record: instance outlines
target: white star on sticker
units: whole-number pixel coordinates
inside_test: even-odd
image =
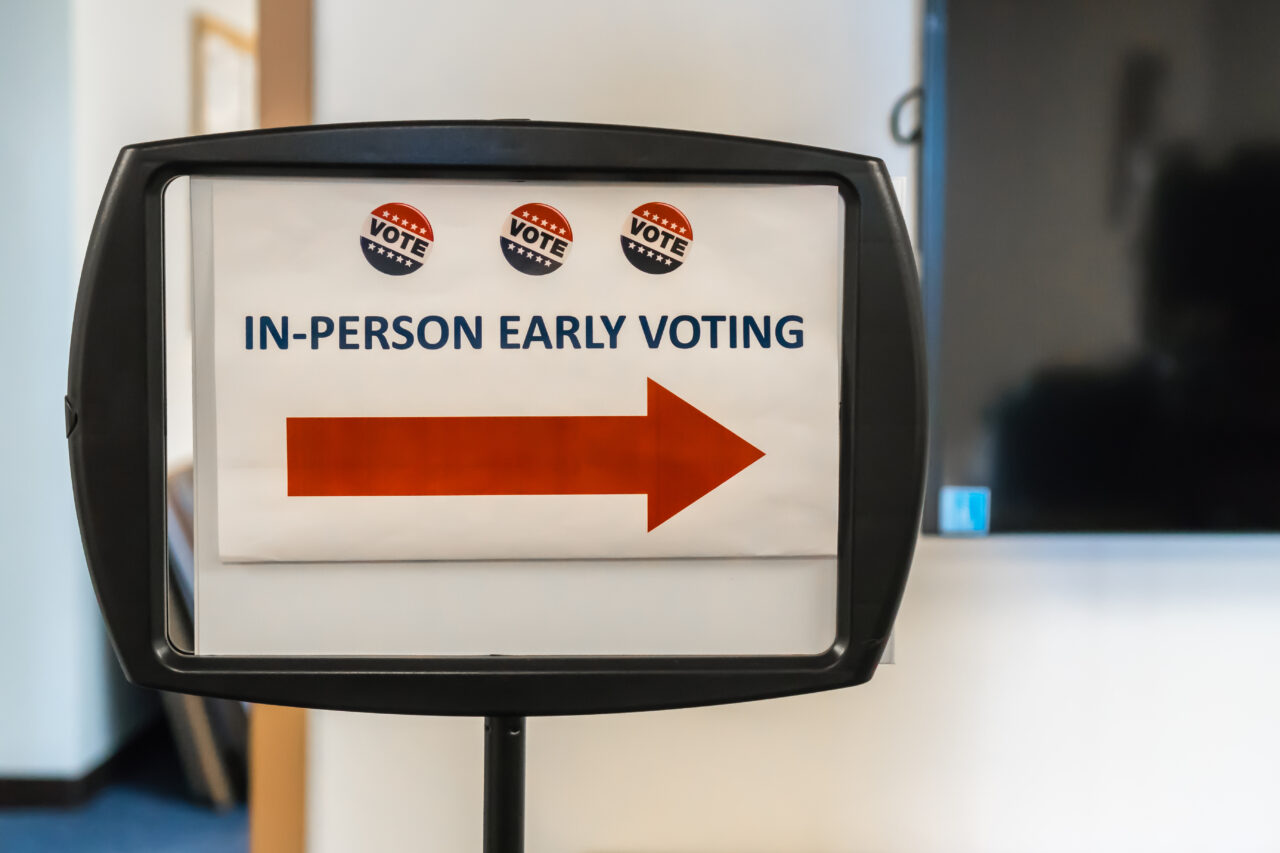
[[[635,243],[633,242],[629,242],[628,244],[628,248],[633,249],[635,248]]]
[[[544,259],[544,264],[548,267],[552,265],[550,260],[546,259],[545,261]]]
[[[549,224],[548,220],[544,219],[541,220],[541,225],[545,227]]]
[[[525,249],[521,248],[517,250],[519,255],[523,256],[525,253]]]
[[[680,230],[680,231],[682,234],[686,233],[687,229],[685,227],[681,227]]]
[[[390,215],[389,211],[387,210],[383,210],[381,215],[384,217],[389,217]]]
[[[562,227],[558,229],[561,235],[563,235],[567,233],[566,229]]]
[[[654,256],[654,252],[651,250],[647,252],[647,256],[649,257],[653,257]]]
[[[524,218],[529,218],[530,214],[528,210],[524,210],[520,215]]]
[[[406,260],[405,263],[408,268],[412,268],[413,266],[413,262],[409,260]]]
[[[378,254],[380,255],[384,255],[385,253],[384,249],[380,246],[378,249]]]
[[[648,217],[650,214],[648,210],[644,210],[642,214],[643,217]]]
[[[393,222],[397,222],[397,223],[401,221],[399,217],[397,216],[393,216],[392,219]]]
[[[665,219],[660,220],[664,226],[669,225],[669,220]]]
[[[507,246],[508,250],[516,248],[514,243],[508,242]]]
[[[665,259],[665,264],[667,265],[671,265],[672,262],[670,258],[666,258],[668,259]]]

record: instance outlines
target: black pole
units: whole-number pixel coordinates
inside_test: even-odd
[[[485,717],[484,799],[483,853],[523,853],[524,845],[525,726],[525,717]]]

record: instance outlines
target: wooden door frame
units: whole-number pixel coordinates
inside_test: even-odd
[[[251,708],[249,746],[249,819],[250,853],[306,853],[307,712],[303,709],[258,705]],[[258,0],[258,101],[260,126],[265,128],[311,124],[312,117],[314,67],[313,56],[313,0]]]

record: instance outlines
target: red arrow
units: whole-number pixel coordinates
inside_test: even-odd
[[[288,495],[294,496],[647,494],[650,531],[762,457],[764,453],[651,379],[648,383],[646,416],[460,417],[327,417],[287,418]]]

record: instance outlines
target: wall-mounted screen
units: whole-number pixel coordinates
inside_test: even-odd
[[[1275,379],[1280,363],[1280,242],[1274,237],[1280,222],[1280,4],[1199,0],[1027,3],[1010,0],[936,0],[928,8],[923,219],[926,310],[932,369],[932,450],[926,529],[954,533],[1061,531],[1280,531],[1280,398]]]

